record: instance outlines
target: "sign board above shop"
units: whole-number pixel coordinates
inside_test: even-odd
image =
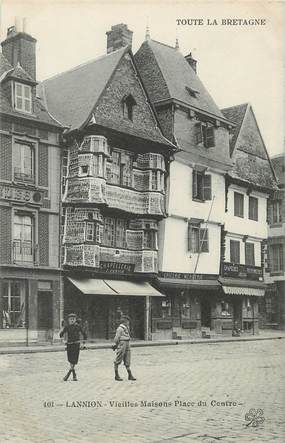
[[[217,280],[219,276],[220,275],[214,274],[199,274],[187,273],[169,272],[160,272],[158,273],[159,277],[166,278],[188,280]]]
[[[34,190],[3,184],[0,184],[0,199],[10,201],[15,201],[24,203],[28,204],[29,203],[35,205],[41,205],[43,201],[43,192],[37,191],[39,190]]]
[[[105,261],[101,261],[100,264],[100,271],[117,274],[124,274],[133,273],[134,271],[135,265],[130,263],[110,262]]]
[[[226,262],[221,264],[221,272],[222,276],[227,277],[238,278],[257,281],[263,281],[263,272],[261,267],[240,264],[228,263],[227,264]]]

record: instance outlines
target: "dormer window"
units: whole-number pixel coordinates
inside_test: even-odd
[[[197,98],[197,96],[199,93],[199,91],[193,89],[187,86],[185,88],[191,97],[196,98]]]
[[[124,98],[122,103],[123,105],[123,114],[124,118],[129,119],[127,120],[133,121],[133,113],[134,107],[136,104],[136,102],[132,95],[128,95],[128,96]]]
[[[14,104],[15,110],[22,112],[29,113],[33,112],[32,111],[32,99],[31,86],[16,82],[15,81],[14,96]]]

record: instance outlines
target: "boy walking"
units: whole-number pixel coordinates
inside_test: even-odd
[[[121,323],[117,329],[114,341],[115,344],[112,347],[113,350],[116,350],[116,357],[114,362],[115,378],[116,381],[122,381],[122,379],[119,375],[118,371],[118,367],[123,361],[125,366],[128,373],[128,380],[136,381],[136,378],[132,374],[130,367],[131,358],[130,341],[130,320],[128,316],[123,316],[121,319]]]
[[[63,380],[67,381],[72,372],[73,375],[73,381],[77,381],[77,378],[74,367],[78,362],[80,350],[80,333],[83,337],[83,346],[85,341],[87,338],[87,334],[83,330],[80,324],[76,323],[76,314],[68,314],[68,325],[63,327],[63,328],[60,332],[60,338],[67,334],[67,343],[66,347],[67,353],[67,358],[70,364],[70,368]]]

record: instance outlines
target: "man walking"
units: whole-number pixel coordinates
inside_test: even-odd
[[[130,339],[130,320],[128,316],[123,316],[121,319],[121,323],[117,329],[114,341],[115,344],[112,347],[113,350],[116,350],[116,357],[114,362],[115,378],[116,381],[122,381],[122,379],[119,375],[118,371],[118,367],[123,361],[125,366],[128,373],[128,380],[135,381],[136,379],[132,374],[130,367],[131,358]]]

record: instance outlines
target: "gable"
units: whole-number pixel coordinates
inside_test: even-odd
[[[162,143],[166,143],[157,125],[157,122],[151,107],[148,102],[146,94],[140,81],[129,53],[125,53],[118,64],[108,84],[98,101],[93,112],[97,124],[125,133],[146,139]],[[127,118],[123,111],[123,102],[125,97],[130,95],[134,98],[135,104],[133,108],[133,115],[132,120]]]
[[[236,149],[259,157],[263,159],[268,159],[265,146],[263,141],[255,118],[251,107],[249,106],[243,120],[237,140]]]

